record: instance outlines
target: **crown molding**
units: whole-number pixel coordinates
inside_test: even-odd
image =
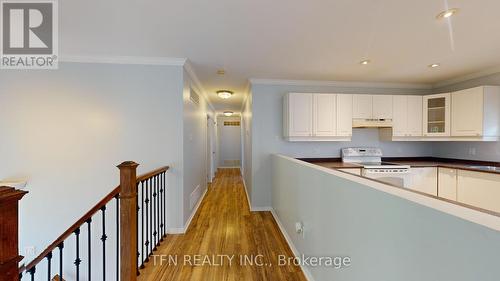
[[[297,86],[322,86],[345,87],[351,87],[374,88],[380,88],[403,89],[432,89],[432,84],[423,84],[401,83],[374,82],[367,82],[345,81],[334,81],[312,80],[293,80],[271,79],[261,79],[253,78],[249,80],[251,85],[274,85]]]
[[[498,73],[500,73],[500,66],[496,66],[496,67],[491,68],[481,71],[472,73],[454,78],[446,80],[433,84],[433,88],[439,88],[463,82],[470,80],[479,78],[487,76]]]
[[[126,56],[82,56],[62,55],[58,58],[60,62],[81,63],[90,63],[113,64],[120,64],[143,65],[153,65],[176,66],[184,66],[188,60],[185,58],[155,57]]]
[[[213,112],[216,112],[215,108],[211,102],[209,98],[208,94],[195,72],[193,67],[189,60],[186,60],[183,66],[185,70],[188,74],[194,84],[195,88],[202,94],[208,105]]]

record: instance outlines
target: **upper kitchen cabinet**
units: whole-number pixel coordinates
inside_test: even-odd
[[[451,137],[460,137],[477,138],[480,140],[497,140],[499,136],[500,110],[500,87],[492,86],[483,86],[459,91],[451,93]]]
[[[443,94],[429,95],[423,97],[423,126],[424,136],[439,137],[443,137],[450,136],[450,102],[451,96],[448,92]]]
[[[352,118],[357,119],[372,119],[373,113],[373,96],[371,95],[354,95],[353,98],[353,109]]]
[[[373,98],[373,103],[372,118],[375,119],[392,119],[393,117],[393,96],[391,95],[374,95]]]
[[[301,93],[290,93],[285,96],[283,114],[284,112],[284,137],[290,141],[350,141],[352,133],[352,95],[321,94]],[[337,96],[341,96],[337,100]]]
[[[422,96],[414,96],[398,95],[393,97],[393,114],[392,118],[393,120],[392,137],[422,137]]]
[[[353,127],[391,127],[392,125],[393,110],[392,106],[393,104],[392,95],[353,95]]]

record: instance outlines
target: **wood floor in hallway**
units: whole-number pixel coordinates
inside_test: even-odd
[[[154,254],[158,255],[155,262],[152,257],[137,280],[143,281],[184,280],[201,281],[246,280],[292,281],[297,280],[306,280],[300,268],[292,264],[281,266],[279,262],[280,258],[293,256],[290,249],[270,212],[250,212],[240,174],[239,169],[219,169],[216,178],[209,188],[186,234],[178,235],[168,235],[166,239]],[[160,263],[161,254],[166,260]],[[247,262],[242,262],[246,254]],[[197,262],[194,258],[201,258]],[[254,262],[253,267],[250,261]]]

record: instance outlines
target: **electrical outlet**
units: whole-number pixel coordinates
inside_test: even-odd
[[[301,222],[297,222],[296,221],[295,226],[296,233],[302,236],[302,238],[305,238],[304,229],[303,223]]]

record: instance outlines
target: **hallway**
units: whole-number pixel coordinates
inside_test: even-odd
[[[292,265],[278,265],[279,258],[285,256],[289,257],[293,255],[270,212],[250,212],[239,169],[219,169],[216,178],[209,188],[186,234],[180,235],[168,235],[166,240],[154,254],[158,255],[155,261],[153,256],[137,280],[144,281],[175,280],[209,281],[238,280],[270,280],[274,281],[285,280],[289,281],[298,280],[306,280],[299,267]],[[266,264],[261,267],[256,264]],[[255,265],[249,265],[253,261]]]

